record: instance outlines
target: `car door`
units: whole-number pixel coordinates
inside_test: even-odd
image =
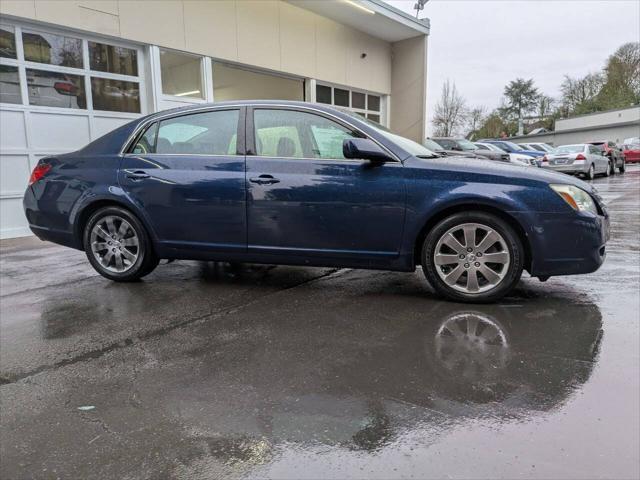
[[[365,160],[344,159],[342,149],[343,139],[363,135],[336,118],[315,110],[276,108],[264,106],[247,112],[247,187],[248,251],[274,254],[334,257],[357,257],[382,260],[398,256],[401,243],[405,212],[405,188],[402,165],[399,161],[375,165]]]
[[[168,247],[231,251],[246,251],[246,224],[244,142],[244,111],[237,108],[221,108],[166,117],[150,125],[138,140],[130,153],[124,155],[119,172],[120,185],[145,214],[160,242]]]

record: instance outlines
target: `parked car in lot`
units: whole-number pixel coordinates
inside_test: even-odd
[[[491,144],[496,146],[505,151],[509,153],[516,153],[522,155],[527,155],[533,157],[537,159],[541,159],[544,154],[543,152],[536,150],[528,150],[521,147],[513,142],[507,140],[497,139],[483,139],[478,142]]]
[[[589,144],[560,145],[552,154],[546,154],[542,160],[542,168],[553,170],[564,173],[582,175],[592,181],[598,173],[609,177],[611,172],[609,159],[603,155],[599,147]]]
[[[640,162],[640,143],[631,143],[629,144],[625,144],[621,147],[625,158],[625,162],[629,163],[633,163]]]
[[[620,173],[625,173],[625,157],[623,153],[616,143],[611,141],[595,141],[586,143],[597,146],[603,154],[608,158],[609,162],[610,173],[614,174],[617,167]]]
[[[526,143],[521,143],[517,144],[520,145],[523,149],[530,150],[536,150],[540,151],[544,153],[549,153],[553,151],[554,147],[548,144],[544,143],[534,143],[528,142]]]
[[[443,137],[435,137],[431,139],[442,147],[449,154],[466,154],[477,157],[487,158],[493,160],[506,162],[510,161],[509,156],[505,151],[499,152],[481,149],[472,142],[463,138]]]
[[[510,163],[514,163],[520,165],[536,166],[536,160],[531,156],[522,154],[514,153],[508,153],[496,146],[490,143],[474,142],[474,144],[478,147],[480,151],[489,150],[489,151],[498,152],[501,154],[506,154],[509,158]]]
[[[603,262],[609,233],[609,216],[595,188],[573,177],[503,163],[455,157],[439,157],[423,146],[345,110],[299,102],[273,101],[242,101],[184,107],[141,117],[99,138],[77,152],[41,158],[32,173],[24,198],[24,208],[31,230],[42,239],[84,250],[92,266],[103,276],[115,281],[134,281],[150,273],[161,259],[186,259],[413,271],[418,264],[435,290],[447,298],[464,302],[489,302],[503,297],[516,285],[524,269],[544,281],[551,276],[595,272]]]

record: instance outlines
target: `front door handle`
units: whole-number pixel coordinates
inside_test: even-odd
[[[253,177],[249,179],[250,182],[255,183],[261,185],[268,185],[275,184],[280,182],[280,180],[275,178],[271,175],[264,174],[257,177]]]
[[[143,179],[150,178],[150,175],[145,172],[141,170],[125,170],[126,174],[126,177],[133,180],[141,180]]]

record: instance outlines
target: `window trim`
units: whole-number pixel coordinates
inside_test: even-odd
[[[246,146],[245,132],[246,118],[246,107],[243,105],[225,105],[219,107],[199,108],[183,112],[171,113],[164,115],[154,116],[138,125],[132,134],[124,144],[120,152],[121,156],[138,156],[143,155],[166,156],[175,156],[222,157],[227,157],[246,156]],[[153,127],[154,124],[159,124],[154,138],[154,148],[157,144],[157,140],[160,129],[160,122],[189,115],[222,111],[236,110],[239,112],[236,133],[237,137],[235,154],[210,154],[158,153],[144,154],[134,153],[133,150],[139,141],[149,128]]]
[[[253,133],[247,135],[247,132],[253,131],[253,109],[262,107],[268,109],[290,109],[319,114],[344,125],[358,132],[364,138],[370,139],[388,153],[393,160],[392,163],[403,163],[399,157],[376,139],[367,134],[358,127],[347,121],[328,112],[313,107],[312,104],[305,106],[278,104],[255,104],[240,103],[216,106],[209,105],[193,108],[180,112],[168,112],[152,115],[140,122],[122,145],[119,155],[129,155],[130,150],[137,140],[141,131],[146,131],[147,126],[156,121],[167,118],[180,116],[198,112],[203,112],[224,109],[231,109],[238,108],[241,110],[240,119],[241,125],[238,140],[238,145],[242,144],[244,148],[243,155],[256,157],[254,150],[250,150],[250,146],[255,149],[254,143],[249,142],[255,142]],[[352,159],[341,159],[342,162],[347,161]],[[317,161],[319,159],[308,159]]]
[[[38,23],[12,20],[3,18],[0,23],[5,26],[13,28],[16,46],[16,59],[0,57],[0,64],[18,67],[21,96],[21,103],[8,103],[0,102],[2,108],[10,108],[24,110],[45,111],[59,113],[72,113],[102,117],[107,117],[111,116],[136,118],[147,113],[147,99],[145,71],[145,55],[144,48],[134,43],[128,44],[113,38],[87,34],[71,29],[56,28]],[[26,69],[32,69],[51,72],[78,75],[83,78],[86,101],[86,108],[73,108],[30,104],[26,73]],[[29,61],[24,58],[23,30],[80,39],[82,48],[82,68],[61,66]],[[131,82],[138,84],[140,111],[136,112],[113,110],[102,110],[94,109],[91,87],[91,77]],[[137,63],[138,75],[134,76],[104,72],[90,69],[90,63],[88,41],[135,50]]]

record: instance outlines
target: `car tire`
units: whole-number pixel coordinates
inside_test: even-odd
[[[85,226],[83,234],[83,246],[89,261],[96,271],[106,278],[118,282],[130,282],[135,281],[152,272],[159,263],[159,259],[155,254],[148,234],[144,226],[135,215],[123,208],[114,206],[110,206],[99,209],[91,215]]]
[[[588,180],[594,180],[595,176],[595,168],[593,164],[591,164],[587,173],[585,174],[585,178]]]
[[[432,228],[423,242],[421,258],[424,275],[437,293],[451,300],[466,303],[487,303],[496,301],[509,293],[515,286],[521,277],[524,266],[524,249],[521,239],[509,224],[497,216],[483,212],[460,212],[444,219]],[[489,256],[496,262],[488,261]],[[475,233],[467,235],[473,229]],[[450,236],[458,242],[452,242]],[[472,240],[474,245],[470,246]]]
[[[606,170],[604,173],[604,177],[608,177],[610,176],[613,169],[612,162],[608,163]]]

